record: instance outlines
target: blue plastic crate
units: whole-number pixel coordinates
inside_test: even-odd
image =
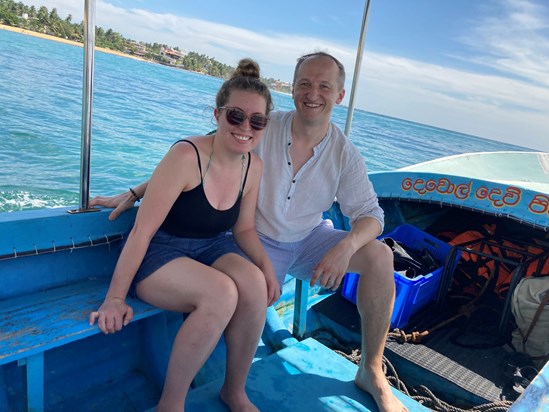
[[[436,298],[446,258],[452,246],[426,233],[412,225],[405,224],[398,227],[393,231],[382,237],[389,237],[406,245],[417,252],[426,248],[441,266],[429,274],[423,275],[410,279],[396,272],[394,274],[396,290],[396,295],[394,307],[391,319],[391,327],[396,328],[403,328],[408,322],[410,317],[428,303]],[[356,290],[358,285],[359,275],[355,273],[347,273],[343,282],[342,295],[350,301],[356,304]],[[452,269],[452,273],[459,259],[458,255]]]
[[[359,276],[357,273],[348,272],[345,275],[341,292],[343,296],[348,300],[355,304],[356,304],[356,298]]]

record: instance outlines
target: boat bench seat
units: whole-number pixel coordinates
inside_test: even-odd
[[[49,350],[93,335],[101,333],[97,325],[89,326],[89,313],[97,309],[103,301],[109,285],[110,277],[91,278],[74,283],[54,288],[0,301],[0,366],[16,360],[20,366],[26,365],[27,395],[28,410],[37,411],[43,410],[44,398],[44,353]],[[134,310],[134,322],[163,312],[163,310],[151,306],[136,298],[127,297],[127,302]]]

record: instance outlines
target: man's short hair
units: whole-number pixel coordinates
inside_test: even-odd
[[[297,76],[298,71],[303,62],[310,59],[318,57],[327,57],[333,60],[336,64],[338,68],[338,85],[340,88],[340,90],[344,89],[345,79],[346,75],[345,74],[345,69],[343,65],[340,61],[330,54],[326,52],[321,51],[317,51],[312,53],[306,54],[298,58],[294,73],[293,83],[295,84]]]

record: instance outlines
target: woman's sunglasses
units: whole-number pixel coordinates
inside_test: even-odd
[[[247,119],[249,119],[250,126],[255,130],[259,131],[265,128],[268,122],[269,117],[258,113],[255,113],[249,116],[241,109],[236,107],[221,107],[218,109],[226,111],[226,118],[229,123],[236,126],[241,124]]]

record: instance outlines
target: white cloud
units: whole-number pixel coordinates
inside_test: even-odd
[[[471,26],[462,39],[464,43],[470,46],[475,53],[472,57],[468,56],[474,62],[509,75],[521,77],[534,83],[549,87],[549,71],[546,64],[549,59],[549,9],[533,2],[522,0],[504,0],[503,5],[503,13],[499,13],[494,16],[482,16],[471,22]]]
[[[493,75],[484,75],[428,64],[406,59],[381,55],[367,55],[365,59],[368,67],[364,70],[358,95],[357,105],[371,111],[488,138],[545,150],[549,150],[549,93],[545,87],[533,85],[531,82]]]

